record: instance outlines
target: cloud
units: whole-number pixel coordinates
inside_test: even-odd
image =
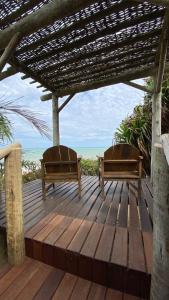
[[[134,107],[138,104],[142,102],[144,94],[145,93],[123,84],[118,84],[116,85],[107,87],[96,90],[86,92],[75,95],[68,105],[63,110],[60,114],[60,125],[61,143],[71,146],[89,146],[98,147],[111,145],[115,130],[123,119],[132,112]],[[0,96],[4,95],[8,99],[12,100],[16,99],[17,103],[27,107],[34,111],[41,119],[45,120],[50,127],[52,126],[52,118],[51,101],[41,102],[40,97],[42,94],[42,90],[37,88],[33,85],[28,84],[32,80],[20,80],[21,74],[18,74],[1,82],[0,83]],[[26,122],[22,119],[13,115],[9,115],[14,127],[14,138],[22,143],[24,148],[38,147],[47,147],[51,145],[51,142],[43,138]],[[59,100],[60,104],[64,101],[65,97]]]

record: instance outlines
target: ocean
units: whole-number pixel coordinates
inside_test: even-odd
[[[89,159],[97,159],[96,155],[102,156],[104,152],[107,148],[108,147],[72,147],[78,154],[78,156],[82,156],[82,158]],[[47,149],[40,148],[38,149],[32,148],[28,148],[30,149],[23,149],[23,150],[22,158],[25,160],[34,161],[38,162],[42,157],[43,152]]]

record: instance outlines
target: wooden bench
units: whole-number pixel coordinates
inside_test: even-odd
[[[118,145],[112,146],[104,152],[104,157],[99,157],[100,168],[99,169],[99,182],[102,189],[102,195],[104,198],[104,181],[113,180],[111,181],[118,180],[134,180],[138,181],[138,197],[140,197],[141,192],[141,188],[142,166],[142,156],[140,156],[140,151],[131,145],[127,144],[116,144]]]

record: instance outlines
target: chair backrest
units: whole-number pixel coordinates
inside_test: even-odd
[[[136,148],[133,146],[129,144],[117,144],[113,146],[112,146],[104,152],[104,170],[109,172],[114,171],[138,171],[138,162],[140,154],[140,151]],[[134,163],[133,162],[131,163],[127,161],[123,163],[119,163],[118,160],[134,160],[138,161]],[[117,163],[113,162],[111,164],[111,160],[117,160]]]
[[[60,146],[54,146],[50,148],[47,149],[43,154],[43,163],[45,163],[45,167],[46,173],[62,173],[73,172],[77,172],[77,153],[73,150],[72,149],[62,145],[58,145]]]

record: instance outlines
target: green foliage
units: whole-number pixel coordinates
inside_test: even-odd
[[[115,133],[115,139],[117,143],[128,143],[138,148],[141,152],[144,158],[144,167],[147,173],[150,174],[151,156],[151,147],[152,125],[152,100],[151,102],[152,97],[151,94],[147,93],[144,98],[144,102],[143,105],[136,106],[131,116],[129,116],[124,120],[123,120],[118,128]],[[162,133],[169,132],[169,82],[165,81],[163,84],[162,93]],[[153,86],[153,81],[150,79],[146,81],[147,87],[152,88]]]
[[[24,160],[22,161],[23,179],[23,183],[25,183],[37,179],[41,178],[41,173],[40,164],[34,161]],[[98,175],[98,171],[99,167],[98,162],[97,160],[86,159],[82,159],[81,162],[81,166],[82,174],[85,175],[93,176]]]
[[[50,138],[49,129],[45,122],[37,117],[35,113],[21,105],[16,105],[15,102],[17,100],[13,101],[9,101],[1,97],[0,100],[0,142],[9,141],[13,140],[12,139],[12,133],[13,125],[10,121],[8,117],[8,115],[13,114],[15,114],[23,118],[31,124],[42,136],[47,136],[45,137]]]
[[[7,117],[0,113],[0,141],[4,142],[6,139],[10,141],[11,141],[12,137],[11,124]]]
[[[22,162],[22,167],[23,173],[22,178],[23,176],[23,183],[30,182],[28,181],[33,181],[33,180],[41,178],[41,173],[40,164],[34,161],[24,160]]]
[[[87,159],[83,159],[81,160],[81,164],[82,174],[84,175],[88,175],[93,176],[98,175],[98,173],[99,165],[97,160]]]

